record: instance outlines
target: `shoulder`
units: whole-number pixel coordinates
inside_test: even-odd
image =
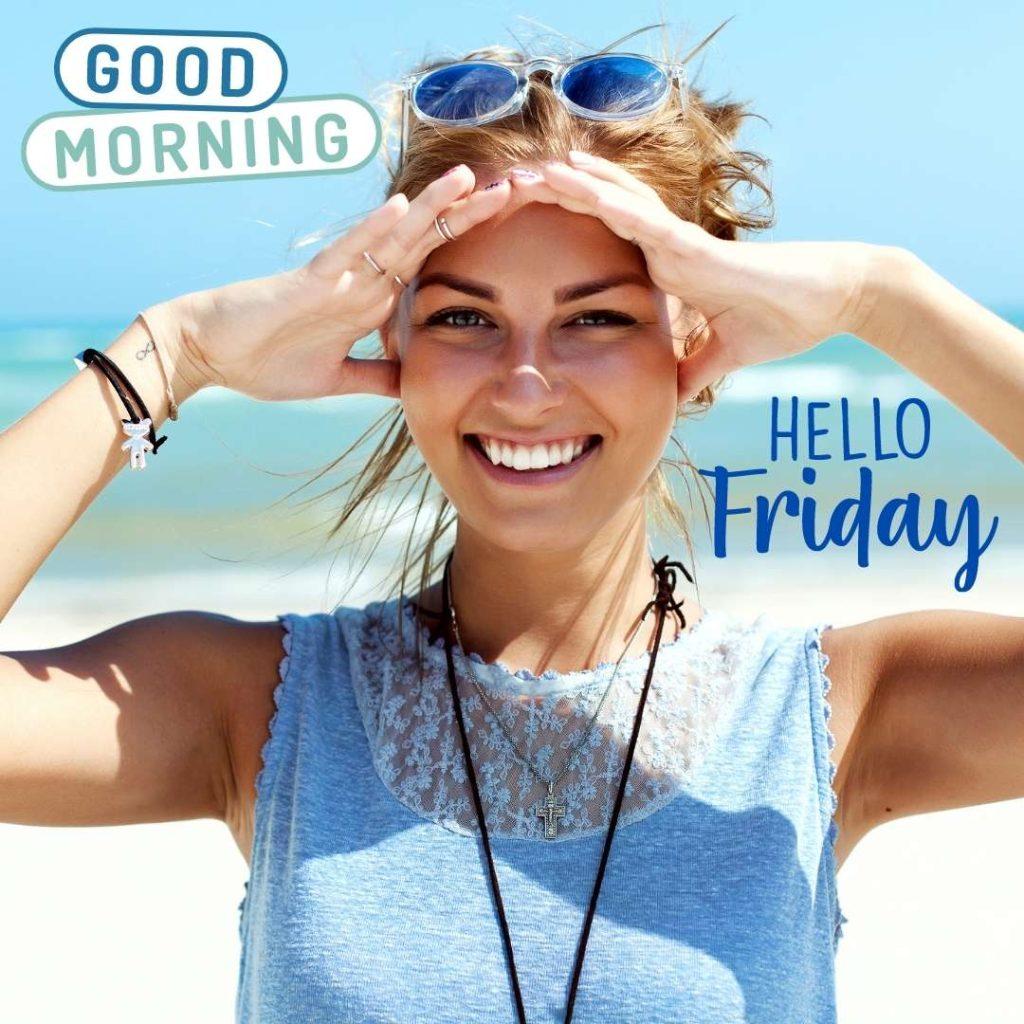
[[[203,694],[209,713],[215,717],[226,739],[227,758],[234,771],[236,723],[262,704],[268,684],[274,681],[282,643],[282,629],[278,620],[252,621],[207,611],[181,610],[149,617],[150,628],[138,636],[151,658],[176,663],[192,682],[196,691]]]
[[[224,719],[230,769],[229,793],[224,820],[247,862],[251,855],[258,779],[264,764],[264,757],[286,686],[297,684],[308,677],[311,660],[330,650],[335,613],[285,611],[268,620],[252,622],[224,616],[217,628]]]
[[[298,690],[319,685],[335,690],[339,674],[348,670],[350,646],[360,643],[360,634],[375,603],[363,608],[343,605],[329,612],[281,612],[271,620],[251,621],[222,617],[211,639],[219,650],[225,729],[229,750],[231,781],[226,821],[245,857],[249,855],[258,782],[277,713],[284,704],[294,707],[300,699],[320,700],[322,693],[300,694]]]
[[[209,626],[205,671],[216,676],[221,697],[232,775],[231,804],[247,803],[252,790],[267,725],[274,709],[274,691],[280,680],[280,668],[290,646],[291,635],[282,616],[267,620],[253,621],[223,616]]]

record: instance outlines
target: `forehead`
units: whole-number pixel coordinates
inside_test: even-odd
[[[443,270],[468,272],[472,269],[491,275],[526,271],[549,280],[588,273],[597,276],[617,272],[639,271],[646,276],[646,264],[640,249],[616,234],[598,216],[572,211],[557,204],[524,199],[515,194],[506,206],[495,215],[463,232],[454,241],[441,244],[431,251],[420,272]]]

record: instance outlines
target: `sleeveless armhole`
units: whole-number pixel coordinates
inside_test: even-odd
[[[839,799],[834,783],[837,767],[833,753],[836,741],[830,723],[832,712],[829,696],[832,684],[827,671],[830,658],[821,646],[822,634],[833,626],[830,622],[820,622],[809,628],[805,637],[805,650],[807,654],[810,683],[811,709],[817,772],[822,805],[828,816],[825,833],[824,855],[828,858],[827,870],[833,919],[833,947],[836,948],[843,933],[843,926],[848,920],[841,907],[838,894],[835,848],[838,832],[838,824],[835,817]]]
[[[255,777],[256,804],[258,807],[265,792],[273,782],[273,777],[279,757],[280,740],[277,725],[286,696],[285,691],[295,673],[291,666],[298,661],[298,652],[292,648],[296,645],[298,630],[297,617],[290,613],[284,613],[276,616],[283,628],[281,639],[282,654],[279,661],[277,675],[278,680],[273,692],[274,709],[268,723],[268,736],[261,749],[260,766]]]
[[[278,663],[276,684],[272,693],[274,709],[268,722],[268,735],[261,749],[259,767],[254,779],[255,799],[253,815],[253,836],[250,863],[250,877],[244,881],[244,894],[237,908],[239,915],[239,937],[243,936],[252,870],[259,855],[263,828],[261,827],[270,790],[273,785],[280,756],[281,736],[285,729],[280,717],[294,701],[293,691],[298,670],[301,617],[292,613],[283,613],[275,616],[283,628],[281,639],[281,656]]]

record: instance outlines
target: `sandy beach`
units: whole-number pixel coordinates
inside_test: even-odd
[[[0,1020],[62,1021],[83,1014],[111,1023],[222,1022],[232,1018],[238,957],[237,907],[248,870],[227,829],[216,821],[202,820],[111,828],[56,829],[0,825],[0,900],[6,923]],[[1024,838],[1024,800],[893,821],[865,838],[839,871],[839,897],[848,919],[837,962],[840,1021],[1017,1022],[1024,892],[1019,880],[1019,850]],[[701,599],[704,606],[752,614],[767,610],[784,622],[830,621],[837,625],[918,608],[953,607],[1012,614],[1021,609],[1012,571],[1022,560],[1007,548],[967,594],[957,594],[931,560],[926,574],[843,571],[823,573],[813,558],[729,561],[728,566],[703,563]],[[324,594],[325,568],[297,571],[283,581],[270,572],[214,571],[201,578],[169,575],[144,581],[34,579],[0,627],[0,651],[58,646],[140,614],[175,608],[201,608],[253,619],[272,618],[279,610],[317,611],[334,604]],[[346,604],[363,603],[375,594],[350,590]]]

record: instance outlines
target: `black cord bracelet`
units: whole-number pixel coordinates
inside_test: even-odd
[[[151,416],[145,404],[131,383],[117,365],[102,352],[94,348],[88,348],[77,354],[74,360],[81,370],[92,362],[107,377],[128,413],[129,419],[121,419],[130,438],[121,448],[128,448],[130,461],[132,468],[145,468],[145,454],[142,446],[136,448],[133,444],[134,439],[141,436],[139,432],[127,429],[129,423],[136,425],[146,422],[148,429],[148,443],[153,454],[157,454],[160,447],[166,439],[166,435],[157,438]],[[139,412],[134,410],[128,396],[129,394]]]

